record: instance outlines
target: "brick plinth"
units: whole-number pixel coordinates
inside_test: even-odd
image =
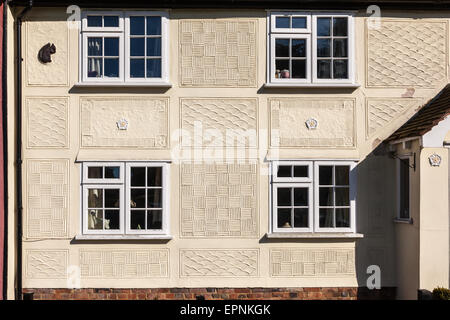
[[[75,289],[23,289],[25,299],[44,300],[152,300],[194,300],[198,299],[213,300],[329,300],[327,299],[340,300],[375,299],[395,299],[395,288],[383,288],[379,290],[369,290],[365,288],[350,287],[328,288],[323,287],[321,288],[164,288],[142,289],[115,289],[97,288]]]

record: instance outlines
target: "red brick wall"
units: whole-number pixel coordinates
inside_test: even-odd
[[[290,299],[297,300],[322,300],[326,299],[345,300],[368,299],[395,299],[395,288],[383,288],[379,290],[369,290],[366,288],[351,287],[353,288],[169,288],[147,289],[34,289],[24,289],[25,299],[44,300],[115,300],[193,300],[197,299],[214,300],[286,300]]]

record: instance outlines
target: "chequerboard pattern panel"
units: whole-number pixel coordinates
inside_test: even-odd
[[[180,86],[215,87],[256,87],[256,33],[257,21],[249,19],[218,19],[214,20],[204,19],[200,20],[181,20],[179,32],[180,38]]]
[[[69,214],[68,205],[69,200],[68,191],[69,179],[68,164],[68,160],[28,160],[27,165],[27,206],[25,211],[26,225],[26,238],[64,238],[68,236],[68,218]]]
[[[181,236],[186,237],[257,237],[257,207],[257,165],[253,163],[234,164],[202,163],[196,164],[188,162],[181,164]]]

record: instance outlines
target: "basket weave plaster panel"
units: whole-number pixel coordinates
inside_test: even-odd
[[[257,99],[239,99],[225,98],[205,99],[197,98],[195,99],[181,99],[181,123],[182,129],[189,133],[191,141],[182,141],[182,146],[190,146],[195,141],[200,141],[203,146],[208,146],[212,143],[219,146],[225,146],[228,140],[233,142],[232,146],[242,146],[257,147],[256,133],[257,127]],[[205,131],[210,129],[220,132],[221,137],[215,137],[213,142],[208,142],[204,135]],[[255,139],[246,139],[244,134],[248,134]],[[236,139],[243,136],[245,140]],[[202,130],[197,129],[199,125]]]
[[[213,20],[204,19],[200,20],[180,20],[179,34],[180,60],[180,85],[188,87],[256,87],[256,35],[257,21],[250,19],[219,19]]]
[[[133,249],[129,250],[113,249],[80,249],[80,270],[82,278],[102,278],[125,279],[156,278],[164,278],[168,277],[169,271],[169,251],[166,249]]]
[[[28,124],[27,128],[28,132],[27,139],[27,146],[30,148],[61,148],[68,147],[68,98],[52,98],[27,98],[26,100]]]
[[[189,250],[180,250],[180,272],[182,277],[250,277],[258,275],[258,265],[259,251],[256,249],[238,249],[216,250],[193,249]]]
[[[68,236],[68,220],[69,214],[68,203],[69,201],[68,188],[69,183],[68,160],[27,160],[27,204],[25,212],[26,222],[26,238],[64,238]]]
[[[356,142],[355,125],[355,99],[318,99],[320,100],[301,98],[275,98],[269,100],[271,124],[271,146],[274,147],[346,147],[350,148],[355,147]],[[317,128],[312,130],[307,128],[306,121],[314,118],[317,122]]]
[[[67,21],[65,19],[54,21],[33,21],[26,21],[26,41],[24,42],[26,46],[26,81],[29,86],[67,86],[69,69],[68,65],[69,57],[68,30]],[[41,63],[38,59],[38,53],[41,48],[49,42],[55,45],[56,49],[55,53],[51,55],[51,62],[45,63]]]
[[[355,253],[354,249],[324,248],[325,249],[295,248],[288,248],[284,249],[270,249],[270,277],[318,277],[322,276],[326,277],[335,276],[354,276],[356,272],[355,269]]]
[[[42,249],[44,250],[26,250],[25,255],[25,276],[29,279],[63,279],[67,278],[68,256],[68,251],[65,250]]]
[[[93,98],[83,97],[81,100],[81,143],[82,147],[135,147],[157,149],[163,149],[168,147],[168,107],[169,100],[166,98],[112,98],[108,97],[100,98]],[[122,120],[126,120],[128,124],[126,130],[121,130],[117,123]]]
[[[447,46],[448,31],[446,22],[425,20],[421,21],[403,20],[382,20],[380,29],[367,28],[367,86],[372,87],[425,87],[430,88],[435,87],[447,79],[448,50]]]
[[[228,237],[257,237],[258,216],[257,203],[257,165],[253,163],[236,164],[205,164],[207,163],[197,164],[186,162],[181,164],[181,236],[200,238],[209,237],[213,238]]]

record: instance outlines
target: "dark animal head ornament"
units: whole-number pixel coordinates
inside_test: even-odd
[[[47,63],[52,61],[51,58],[51,54],[57,53],[56,52],[56,48],[54,44],[48,43],[42,47],[39,51],[38,56],[39,61],[43,63]]]

